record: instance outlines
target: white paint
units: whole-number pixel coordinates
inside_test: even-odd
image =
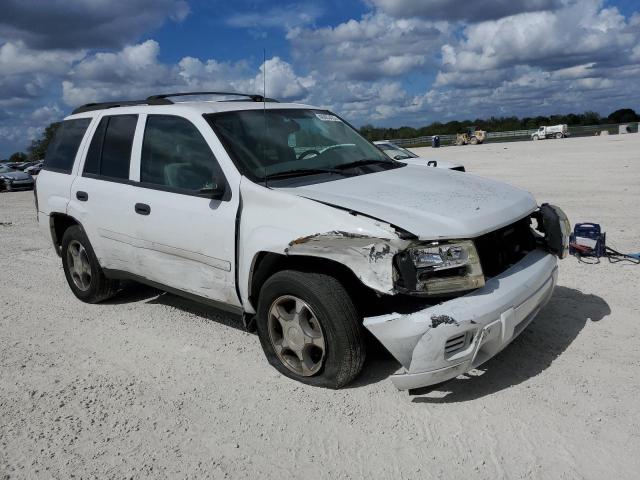
[[[537,208],[536,202],[528,192],[494,181],[465,173],[413,165],[400,168],[301,187],[281,189],[292,194],[353,210],[385,221],[409,231],[424,240],[473,238],[511,223],[526,216]]]
[[[394,356],[405,367],[405,372],[392,377],[392,381],[398,388],[405,389],[421,387],[448,380],[481,364],[496,354],[512,341],[523,328],[522,322],[529,322],[549,298],[557,279],[557,257],[537,249],[521,261],[501,274],[487,281],[485,286],[468,294],[412,314],[392,314],[365,318],[364,325]],[[465,349],[449,357],[445,355],[445,344],[448,339],[466,332],[474,333],[474,341]],[[457,324],[441,324],[432,328],[432,316],[449,315]]]
[[[391,273],[391,254],[384,261],[372,262],[368,260],[369,247],[366,252],[362,248],[375,244],[380,246],[388,244],[393,251],[409,243],[399,239],[393,229],[388,224],[362,216],[353,215],[343,210],[336,209],[318,202],[287,193],[281,189],[269,189],[243,178],[240,190],[243,204],[240,229],[239,274],[239,287],[244,309],[253,314],[256,307],[249,302],[249,289],[251,268],[257,255],[261,252],[295,255],[305,255],[328,258],[339,262],[351,269],[366,285],[378,291],[388,293],[393,289]],[[348,232],[361,238],[344,238],[331,232]],[[312,241],[290,245],[291,242],[306,237],[314,237]]]

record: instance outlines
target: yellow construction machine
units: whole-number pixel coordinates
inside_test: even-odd
[[[456,136],[456,145],[465,145],[469,144],[473,145],[482,144],[486,137],[486,131],[480,130],[476,127],[469,127],[465,133],[458,133]]]

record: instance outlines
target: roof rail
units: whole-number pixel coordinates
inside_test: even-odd
[[[76,114],[86,112],[126,106],[149,105],[169,105],[175,103],[169,99],[169,97],[192,96],[212,95],[233,96],[245,97],[255,102],[279,102],[275,99],[271,98],[266,98],[261,95],[255,94],[247,94],[231,92],[182,92],[175,93],[156,95],[151,96],[144,100],[138,100],[116,101],[97,103],[91,103],[85,104],[73,110],[72,114]],[[230,100],[233,101],[242,101],[240,100]]]
[[[74,114],[105,109],[125,106],[144,105],[148,103],[144,100],[138,101],[119,101],[96,103],[91,103],[85,104],[79,107],[72,111],[72,114]]]
[[[174,103],[167,97],[194,96],[213,95],[246,97],[255,102],[277,102],[277,100],[270,98],[266,98],[261,95],[255,94],[247,94],[232,92],[219,92],[206,91],[202,92],[188,92],[174,93],[150,96],[145,101],[150,105],[165,105]]]

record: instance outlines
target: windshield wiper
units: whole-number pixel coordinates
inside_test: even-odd
[[[323,173],[327,173],[336,174],[343,176],[350,176],[354,175],[340,170],[327,168],[328,169],[314,168],[304,168],[302,169],[297,169],[287,170],[266,175],[264,178],[267,179],[286,178],[307,175]]]
[[[349,162],[344,164],[338,165],[334,168],[342,170],[373,164],[384,164],[397,165],[393,160],[367,159],[362,159],[357,161]]]

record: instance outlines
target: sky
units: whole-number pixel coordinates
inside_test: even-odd
[[[530,116],[593,110],[605,115],[624,106],[640,110],[640,1],[634,0],[307,0],[297,2],[277,0],[0,0],[0,159],[25,148],[51,122],[60,120],[82,103],[120,99],[140,99],[152,94],[182,91],[217,90],[262,93],[264,71],[268,96],[329,108],[358,126],[366,123],[378,126],[421,126],[432,122],[513,115]]]

